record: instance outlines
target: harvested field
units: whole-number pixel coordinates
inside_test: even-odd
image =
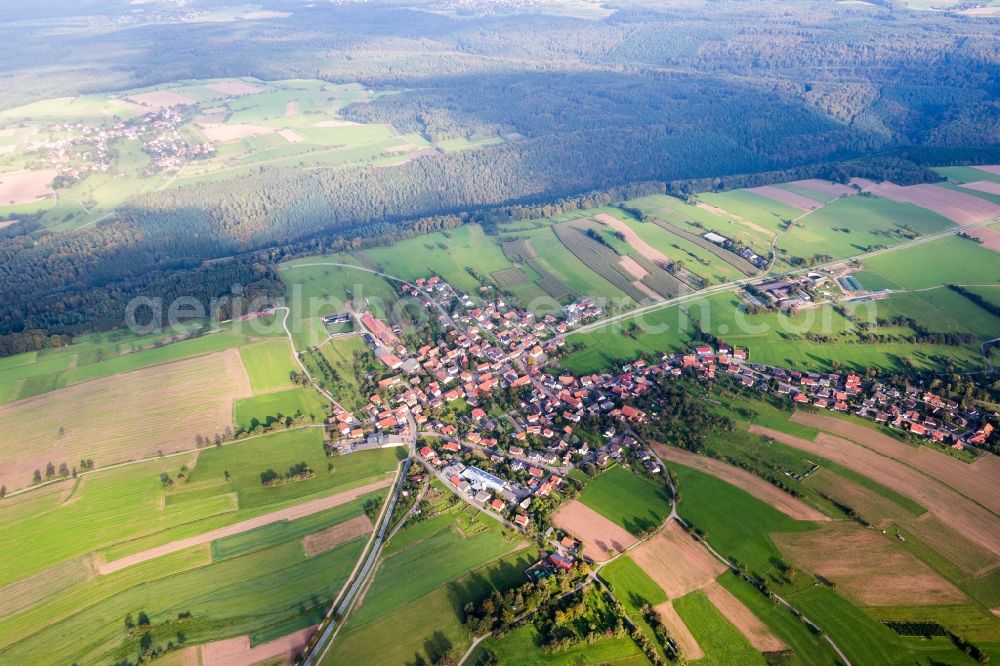
[[[39,600],[60,593],[68,587],[82,583],[93,577],[94,573],[89,557],[68,560],[16,581],[0,587],[0,617],[9,617],[22,610],[36,604]]]
[[[819,414],[796,412],[791,417],[792,422],[803,424],[840,436],[906,464],[953,488],[963,495],[1000,515],[1000,495],[995,491],[1000,485],[1000,458],[987,453],[972,464],[967,463],[926,446],[913,447],[863,425]]]
[[[619,262],[620,266],[637,280],[640,280],[650,274],[631,257],[627,256],[622,256]]]
[[[630,556],[663,590],[669,598],[676,599],[694,590],[703,588],[714,582],[715,578],[726,571],[726,567],[711,555],[706,548],[683,530],[676,521],[670,521],[667,526],[653,537],[630,552]]]
[[[619,263],[621,258],[615,250],[594,240],[587,235],[586,230],[589,220],[573,220],[575,221],[554,225],[552,228],[555,234],[567,249],[588,268],[602,277],[637,302],[644,302],[648,297],[647,290],[636,288],[634,278]]]
[[[299,102],[295,101],[287,101],[285,108],[285,117],[296,117],[299,113],[300,107]]]
[[[642,281],[634,281],[632,284],[636,289],[644,293],[649,298],[655,301],[660,300],[661,296],[657,291],[653,289],[644,282]]]
[[[304,138],[300,135],[294,131],[290,129],[283,129],[278,132],[280,136],[290,143],[294,144],[303,142]]]
[[[917,518],[915,514],[909,512],[898,504],[878,493],[845,477],[826,469],[821,469],[809,476],[805,483],[809,487],[832,498],[839,503],[856,511],[859,516],[881,530],[892,523]]]
[[[507,289],[528,282],[528,278],[524,271],[519,268],[512,268],[494,272],[489,275],[502,289]]]
[[[1000,175],[1000,165],[981,165],[974,168],[996,175]]]
[[[878,196],[902,203],[911,203],[934,212],[960,225],[964,225],[982,221],[1000,215],[1000,206],[975,196],[929,184],[919,184],[905,187],[886,182],[871,187],[870,191]]]
[[[83,458],[93,458],[99,466],[193,448],[196,435],[219,433],[232,425],[233,401],[252,395],[250,383],[238,350],[230,350],[93,380],[0,406],[0,482],[10,489],[28,485],[35,469],[45,469],[46,462],[74,464]]]
[[[522,263],[537,256],[537,253],[529,240],[523,239],[518,240],[506,241],[501,242],[501,248],[504,254],[511,262]]]
[[[1000,554],[1000,519],[988,510],[962,496],[952,489],[905,464],[847,440],[821,432],[815,441],[811,441],[757,425],[751,425],[750,432],[761,434],[798,449],[824,457],[855,471],[892,490],[917,502],[969,540],[995,554]]]
[[[750,188],[745,191],[747,191],[784,204],[803,211],[810,211],[820,207],[822,203],[803,195],[771,185],[759,186],[761,187]]]
[[[1000,230],[994,229],[987,227],[971,230],[967,233],[980,241],[983,247],[1000,252]]]
[[[717,582],[713,582],[703,589],[707,597],[729,622],[735,626],[754,648],[763,653],[778,652],[789,648],[786,644],[771,632],[769,628],[741,602]]]
[[[623,234],[627,243],[637,251],[644,257],[655,264],[662,265],[670,263],[669,258],[661,252],[647,243],[639,237],[637,233],[624,222],[608,214],[602,213],[594,216],[595,219],[606,224],[615,230]]]
[[[103,576],[161,556],[244,532],[279,521],[291,521],[350,502],[365,494],[387,487],[392,484],[392,477],[386,478],[369,484],[317,499],[249,519],[195,536],[179,540],[106,563],[98,563],[98,572]]]
[[[232,80],[222,81],[209,84],[205,87],[227,95],[236,96],[249,95],[264,92],[265,88],[234,79]]]
[[[141,93],[127,97],[126,99],[138,104],[145,106],[160,107],[167,107],[179,105],[188,105],[195,104],[196,100],[186,95],[166,90]]]
[[[781,551],[796,565],[806,571],[820,576],[836,584],[838,591],[860,604],[873,606],[932,605],[960,604],[967,600],[966,595],[928,566],[888,538],[850,522],[836,522],[808,532],[774,534],[772,538]]]
[[[820,179],[803,179],[805,180],[794,181],[789,184],[796,185],[833,197],[857,194],[857,190],[849,186]]]
[[[0,173],[0,205],[16,205],[35,202],[52,196],[51,185],[58,172],[54,169],[39,169]]]
[[[654,442],[651,447],[662,460],[677,463],[706,473],[732,485],[763,501],[794,519],[812,521],[830,521],[829,517],[795,497],[786,493],[765,480],[745,470],[718,460]]]
[[[962,187],[982,192],[1000,196],[1000,183],[989,181],[977,181],[975,182],[962,184]]]
[[[321,531],[306,536],[303,540],[303,546],[307,555],[312,556],[325,552],[350,541],[360,536],[371,533],[373,526],[367,515],[361,515],[351,519],[331,526]]]
[[[201,666],[245,666],[249,664],[258,664],[265,661],[269,664],[291,664],[307,643],[317,626],[311,626],[280,638],[252,647],[248,635],[212,642],[199,646]]]
[[[247,124],[234,124],[212,123],[205,122],[199,125],[202,130],[210,141],[218,143],[223,143],[260,135],[273,133],[275,128],[261,125]]]
[[[676,612],[671,601],[667,601],[654,607],[666,627],[669,634],[677,643],[687,661],[694,661],[704,657],[704,653],[687,626]]]
[[[598,562],[610,560],[609,551],[620,554],[638,540],[623,528],[576,500],[571,500],[558,509],[553,515],[553,523],[571,534],[584,544],[584,555]]]

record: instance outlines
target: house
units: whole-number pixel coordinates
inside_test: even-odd
[[[514,522],[523,529],[527,527],[530,522],[530,520],[528,516],[520,514],[515,517]]]

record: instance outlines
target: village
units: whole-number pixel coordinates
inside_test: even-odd
[[[444,340],[410,349],[402,343],[399,332],[369,312],[345,312],[327,317],[328,324],[354,321],[385,370],[364,408],[355,414],[337,406],[330,418],[334,447],[341,455],[373,447],[414,445],[416,460],[454,494],[510,528],[541,535],[556,548],[533,569],[533,573],[573,565],[573,539],[549,525],[549,516],[573,490],[566,476],[583,465],[599,469],[618,462],[654,478],[663,474],[662,462],[637,438],[635,427],[647,421],[647,414],[631,404],[661,384],[686,377],[705,382],[731,381],[737,390],[769,393],[789,401],[788,406],[853,414],[934,444],[960,450],[984,444],[994,430],[979,413],[963,411],[957,403],[910,385],[902,390],[854,373],[810,373],[751,363],[745,350],[721,342],[697,344],[691,350],[664,355],[655,363],[640,359],[622,366],[620,373],[577,376],[552,372],[570,331],[602,314],[592,302],[583,299],[564,307],[561,318],[549,314],[540,318],[495,296],[486,287],[480,304],[434,275],[401,288],[436,315]],[[596,432],[583,430],[579,424],[598,420],[612,424]]]
[[[189,119],[182,107],[149,108],[149,112],[128,120],[115,118],[110,124],[95,126],[82,121],[51,124],[48,128],[49,138],[32,141],[26,147],[26,153],[37,157],[38,167],[56,169],[57,180],[53,187],[61,187],[81,180],[90,174],[107,174],[113,171],[119,157],[119,146],[126,141],[138,141],[141,150],[151,159],[150,173],[175,173],[187,161],[209,157],[215,154],[215,146],[210,143],[191,142],[185,137],[181,129]]]

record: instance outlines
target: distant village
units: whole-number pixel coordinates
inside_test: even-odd
[[[136,140],[152,162],[149,173],[175,173],[187,162],[213,156],[216,150],[214,144],[191,142],[183,134],[181,128],[189,119],[182,107],[163,107],[128,120],[115,119],[108,125],[93,126],[83,122],[54,123],[48,127],[50,138],[33,141],[26,146],[26,153],[37,157],[37,167],[55,169],[58,173],[55,188],[79,181],[90,174],[105,174],[114,172],[119,157],[118,148],[125,141]]]

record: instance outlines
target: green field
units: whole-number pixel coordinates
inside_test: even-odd
[[[614,466],[590,481],[579,496],[579,501],[636,535],[659,527],[670,513],[670,499],[666,489],[619,466]]]
[[[245,347],[240,348],[240,353],[251,381],[251,385],[255,394],[266,393],[294,387],[289,375],[298,368],[293,357],[287,340],[273,339]]]
[[[532,666],[536,664],[542,664],[554,666],[584,666],[610,664],[617,666],[639,666],[649,664],[645,656],[632,640],[626,637],[603,639],[591,644],[580,644],[563,651],[551,654],[541,652],[538,643],[539,639],[537,631],[533,625],[528,624],[513,630],[500,639],[492,637],[482,643],[473,657],[480,660],[486,649],[492,651],[497,657],[499,663],[505,666]],[[482,663],[469,659],[471,664]]]
[[[763,664],[767,663],[735,627],[726,620],[700,589],[673,601],[675,609],[689,629],[706,656],[697,663],[724,666],[730,664]]]
[[[867,269],[906,289],[924,289],[950,283],[967,285],[997,284],[1000,280],[1000,264],[997,260],[997,253],[982,247],[978,244],[958,237],[947,237],[898,252],[887,253],[865,260]]]
[[[33,352],[3,359],[0,363],[0,404],[34,396],[85,381],[195,357],[252,343],[259,339],[258,333],[237,333],[227,329],[174,342],[170,342],[170,334],[163,333],[140,337],[123,330],[80,336],[70,346]]]
[[[393,539],[385,551],[384,558],[361,605],[355,610],[327,658],[327,663],[342,663],[346,660],[359,663],[404,663],[416,657],[433,661],[446,650],[458,657],[468,646],[472,639],[461,623],[464,603],[482,599],[494,590],[504,590],[527,581],[522,571],[537,559],[537,549],[524,547],[516,535],[506,534],[499,524],[465,505],[459,504],[435,516],[405,527]]]
[[[292,417],[300,413],[313,423],[322,423],[330,410],[330,406],[326,399],[312,388],[296,387],[290,389],[238,400],[234,403],[234,420],[237,426],[251,431],[260,424],[266,426],[276,421],[278,416]]]

